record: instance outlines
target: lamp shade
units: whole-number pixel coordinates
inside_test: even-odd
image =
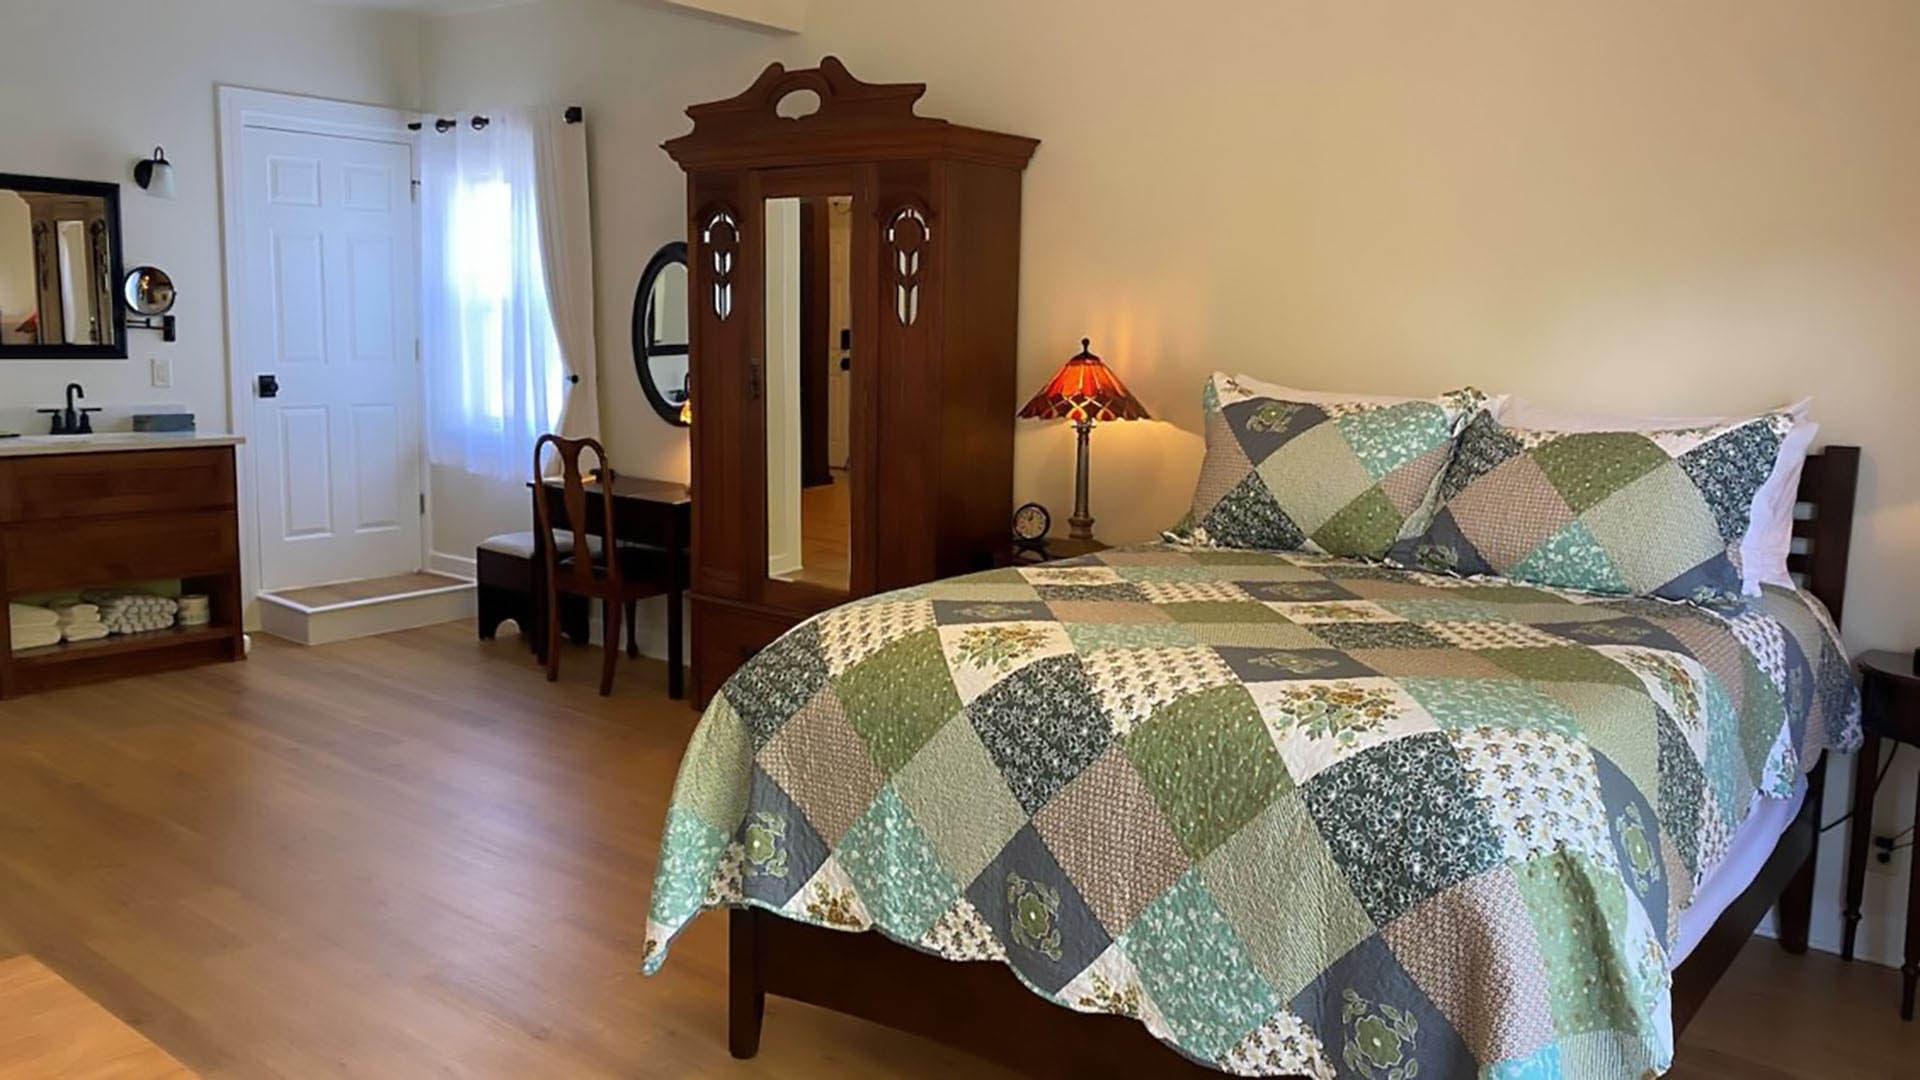
[[[162,148],[156,147],[152,157],[138,161],[134,169],[135,184],[157,198],[171,199],[175,197],[176,187],[173,166],[166,158]]]
[[[1070,359],[1048,384],[1019,410],[1018,417],[1029,419],[1067,419],[1079,423],[1099,421],[1151,419],[1148,412],[1101,359],[1090,352],[1090,339],[1082,339],[1082,351]]]

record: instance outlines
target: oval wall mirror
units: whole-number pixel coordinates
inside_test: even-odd
[[[167,314],[174,306],[176,295],[174,284],[164,271],[152,266],[141,266],[129,271],[124,281],[123,292],[126,305],[131,312],[145,316],[157,316]]]
[[[663,245],[647,264],[636,293],[632,319],[633,352],[637,373],[648,400],[663,420],[677,426],[686,426],[689,395],[688,276],[686,243],[677,241]]]

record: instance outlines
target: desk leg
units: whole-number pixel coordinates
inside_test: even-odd
[[[1856,756],[1853,799],[1850,819],[1845,904],[1843,911],[1843,931],[1842,958],[1849,961],[1854,958],[1858,925],[1861,920],[1868,845],[1871,834],[1877,772],[1880,756],[1880,738],[1869,732]]]
[[[1920,848],[1909,849],[1910,865],[1907,905],[1907,917],[1904,939],[1904,963],[1901,970],[1903,982],[1901,1016],[1904,1021],[1913,1021],[1915,1013],[1916,982],[1920,982],[1920,858],[1910,857],[1920,854]],[[1920,795],[1916,795],[1915,836],[1920,838]]]

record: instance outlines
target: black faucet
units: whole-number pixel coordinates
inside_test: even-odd
[[[65,392],[66,405],[64,409],[39,409],[41,413],[52,414],[50,435],[79,435],[92,433],[90,414],[100,410],[96,407],[75,407],[76,398],[84,399],[84,388],[76,382],[67,384]]]

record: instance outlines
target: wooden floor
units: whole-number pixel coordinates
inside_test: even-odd
[[[466,580],[453,576],[429,571],[420,571],[410,573],[288,590],[277,590],[275,595],[308,608],[322,608],[370,600],[401,596],[465,585]]]
[[[696,715],[664,697],[662,665],[627,661],[608,700],[595,695],[597,663],[565,663],[560,684],[548,685],[516,638],[476,643],[468,626],[450,625],[308,649],[258,637],[251,661],[0,702],[0,956],[32,955],[205,1078],[764,1078],[861,1077],[1006,1078],[972,1059],[865,1023],[772,999],[760,1058],[737,1064],[724,1051],[724,919],[698,919],[658,978],[638,976],[644,912],[670,782]],[[1912,1077],[1920,1033],[1896,1020],[1894,972],[1820,957],[1793,958],[1758,940],[1686,1036],[1675,1075],[1691,1080]]]
[[[55,1076],[66,1080],[194,1080],[192,1074],[168,1055],[30,956],[0,960],[0,1080],[44,1080]]]
[[[849,589],[851,537],[850,524],[851,502],[850,473],[843,469],[832,469],[830,483],[802,489],[801,495],[802,535],[802,569],[783,578],[841,591]]]

